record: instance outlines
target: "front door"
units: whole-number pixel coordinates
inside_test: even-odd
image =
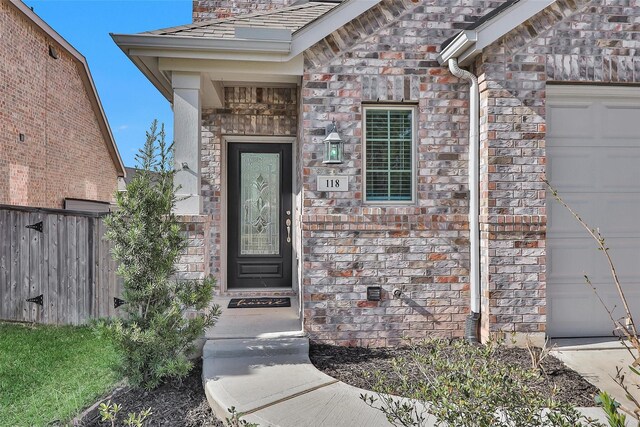
[[[290,144],[270,144],[230,143],[229,147],[228,184],[228,289],[249,288],[290,288],[292,284],[292,235],[292,157]]]

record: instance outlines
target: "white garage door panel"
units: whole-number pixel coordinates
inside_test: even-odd
[[[584,282],[583,278],[586,273],[593,283],[613,283],[608,263],[594,241],[588,238],[568,238],[566,239],[548,239],[548,250],[547,275],[548,281],[558,285],[569,283]],[[640,254],[637,248],[640,247],[640,239],[628,238],[607,239],[610,255],[615,263],[620,281],[626,286],[630,283],[640,283]]]
[[[571,285],[565,285],[563,291],[555,290],[547,294],[548,300],[548,316],[553,319],[550,330],[549,335],[557,337],[592,336],[611,336],[613,332],[613,325],[605,309],[594,296],[593,292],[584,282]],[[605,301],[609,301],[610,307],[614,307],[613,312],[614,318],[619,319],[625,316],[616,293],[603,286],[596,288]]]
[[[636,192],[640,191],[640,147],[636,148],[614,148],[608,147],[603,150],[606,155],[604,163],[598,174],[601,179],[599,188],[604,191],[613,192]]]
[[[588,101],[567,103],[563,105],[555,104],[553,115],[548,116],[547,123],[549,136],[574,138],[579,137],[590,137],[589,129],[581,125],[582,120],[595,114],[592,104]]]
[[[636,145],[640,144],[637,133],[634,133],[634,129],[627,124],[632,123],[638,123],[640,120],[640,110],[637,105],[629,104],[614,104],[603,102],[603,131],[602,133],[604,137],[622,138],[629,139],[632,145]]]
[[[640,147],[603,146],[599,147],[573,146],[569,147],[563,146],[552,146],[547,149],[548,165],[548,173],[554,177],[553,185],[562,192],[582,191],[587,192],[636,192],[640,191]]]
[[[547,90],[547,178],[559,191],[562,198],[592,227],[598,227],[605,237],[634,316],[640,320],[640,88],[573,86],[549,86]],[[589,276],[607,306],[615,311],[615,318],[623,317],[620,298],[615,288],[606,259],[586,232],[576,221],[549,193],[547,199],[548,228],[547,233],[547,330],[549,335],[559,337],[611,335],[613,328],[611,321],[601,303],[584,281],[584,273]]]
[[[608,239],[619,237],[640,237],[640,193],[597,193],[593,194],[585,193],[567,193],[562,195],[563,200],[590,226],[599,228],[601,233]],[[587,237],[587,232],[577,221],[570,212],[553,198],[553,203],[549,203],[547,207],[548,217],[548,238]]]
[[[584,191],[588,187],[588,183],[592,178],[592,173],[597,161],[595,154],[582,149],[577,149],[574,147],[555,147],[547,149],[547,176],[553,176],[553,185],[560,190],[567,191]]]
[[[604,276],[596,277],[595,273],[591,268],[594,264],[595,257],[593,252],[597,252],[587,240],[581,239],[569,239],[553,240],[547,239],[547,276],[548,282],[552,282],[556,285],[579,282],[583,281],[583,276],[589,268],[593,280],[604,280]]]

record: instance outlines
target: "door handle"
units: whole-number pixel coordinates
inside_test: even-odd
[[[290,218],[288,217],[285,222],[287,230],[287,243],[290,243],[291,241],[291,225],[292,223]],[[291,215],[291,211],[287,210],[286,213],[289,217]]]

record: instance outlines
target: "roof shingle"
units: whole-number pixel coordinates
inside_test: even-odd
[[[202,37],[219,39],[234,38],[236,27],[247,27],[268,28],[287,29],[294,33],[311,23],[337,6],[340,2],[328,2],[312,1],[301,5],[291,6],[266,12],[262,12],[207,21],[146,32],[141,34],[166,35],[189,37]]]

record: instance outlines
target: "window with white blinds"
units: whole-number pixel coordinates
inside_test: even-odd
[[[372,107],[365,107],[365,133],[364,137],[365,153],[365,200],[369,202],[413,202],[414,154],[414,108]]]

